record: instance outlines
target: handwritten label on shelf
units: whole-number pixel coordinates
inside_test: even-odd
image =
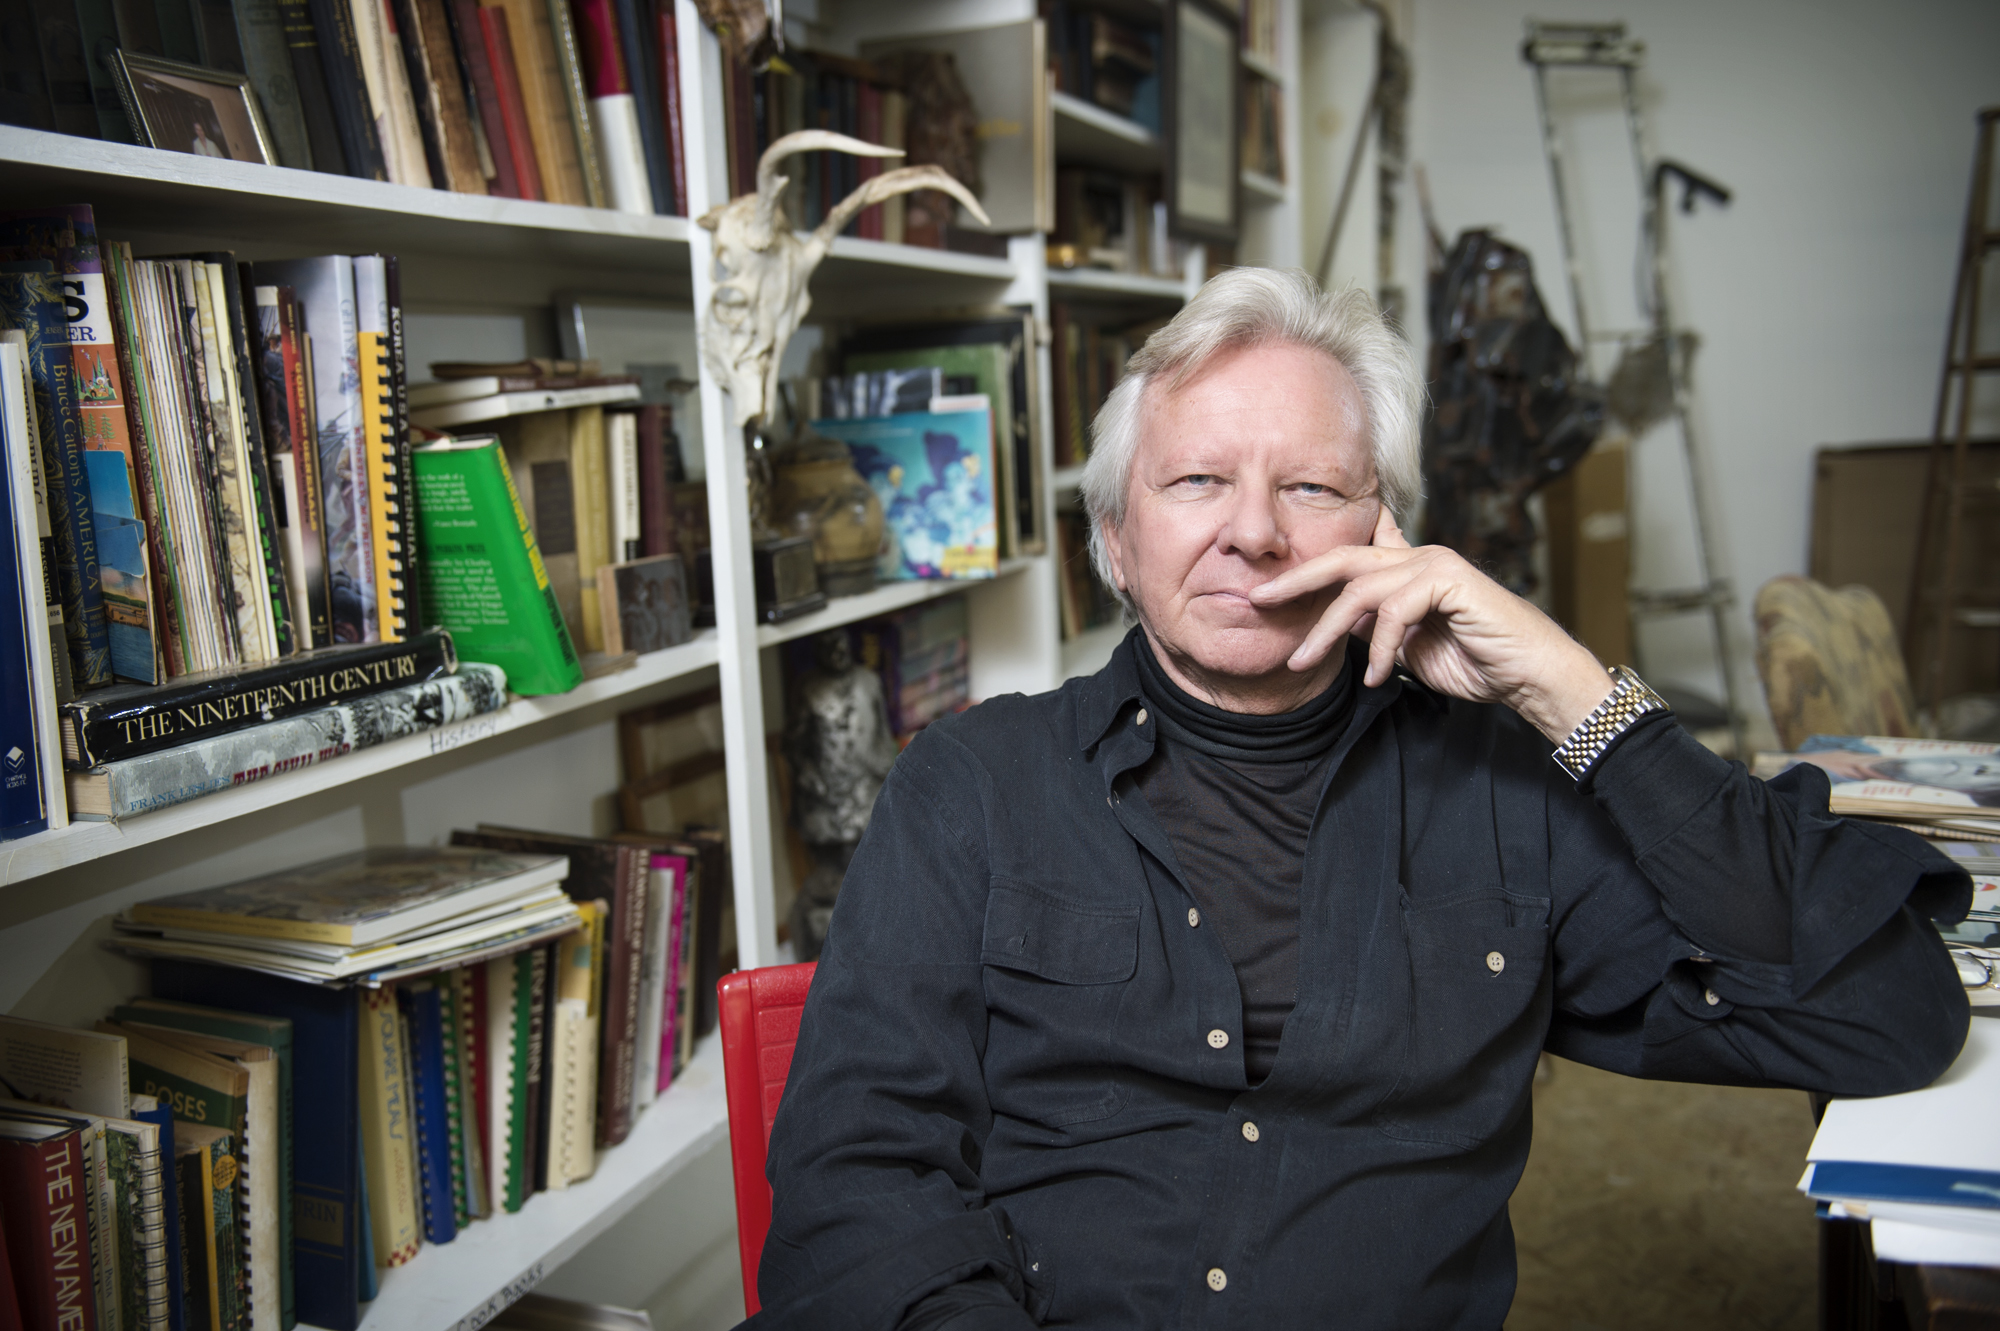
[[[454,1324],[452,1331],[476,1331],[485,1326],[541,1283],[545,1274],[544,1263],[537,1262],[490,1297],[487,1301]]]

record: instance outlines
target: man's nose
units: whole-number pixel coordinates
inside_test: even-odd
[[[1289,543],[1275,495],[1268,488],[1243,486],[1237,489],[1225,521],[1218,535],[1217,546],[1221,552],[1253,560],[1268,558],[1282,559],[1289,554]]]

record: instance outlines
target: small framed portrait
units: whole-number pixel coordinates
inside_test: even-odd
[[[143,142],[152,147],[229,160],[273,164],[277,160],[256,99],[247,76],[121,50],[116,51],[120,90],[127,114]]]
[[[1166,0],[1164,91],[1167,108],[1164,182],[1173,232],[1190,239],[1234,244],[1239,231],[1239,23],[1235,5],[1224,6],[1212,0]]]

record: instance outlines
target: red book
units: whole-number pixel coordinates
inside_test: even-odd
[[[5,1227],[4,1216],[0,1216],[0,1331],[24,1331],[16,1288],[12,1275],[11,1263],[5,1244]]]
[[[13,1120],[0,1126],[0,1213],[5,1215],[7,1258],[15,1282],[21,1324],[51,1331],[89,1331],[97,1325],[91,1249],[89,1243],[89,1186],[79,1130],[54,1125]]]
[[[881,92],[878,86],[864,81],[858,84],[856,109],[857,137],[868,143],[880,144],[882,140]],[[876,204],[869,207],[860,214],[857,234],[864,239],[879,240],[883,238],[883,222],[882,205]],[[863,184],[884,171],[884,158],[857,158],[858,180]]]
[[[503,139],[503,115],[498,88],[487,52],[478,0],[447,0],[448,11],[458,40],[458,52],[480,126],[486,139],[495,170],[488,192],[504,197],[521,197],[520,186],[512,158]]]
[[[670,3],[662,3],[658,14],[660,65],[659,85],[663,95],[668,152],[673,194],[673,214],[684,216],[688,213],[685,156],[678,59],[676,7]]]
[[[671,484],[677,459],[670,457],[668,436],[671,409],[665,405],[649,404],[637,408],[638,477],[640,501],[641,555],[647,557],[676,553]]]
[[[616,17],[610,0],[572,0],[572,9],[588,95],[591,99],[628,94],[633,91],[620,47]]]
[[[504,149],[510,155],[519,190],[517,197],[538,201],[545,197],[533,143],[505,11],[496,5],[480,5],[478,15],[497,91],[504,144],[493,143],[489,145],[496,156]]]

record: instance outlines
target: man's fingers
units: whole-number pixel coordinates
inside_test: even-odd
[[[1390,677],[1405,640],[1439,605],[1443,590],[1435,581],[1411,580],[1382,599],[1376,608],[1374,629],[1370,637],[1369,663],[1364,682],[1370,687],[1379,687]]]
[[[1400,529],[1390,508],[1386,503],[1382,503],[1380,509],[1372,543],[1376,547],[1396,549],[1407,549],[1411,548]]]
[[[1422,554],[1406,546],[1376,546],[1341,546],[1293,568],[1248,592],[1248,599],[1260,606],[1277,605],[1319,592],[1332,585],[1421,558]]]
[[[1352,633],[1368,633],[1374,628],[1373,617],[1385,600],[1418,579],[1420,569],[1406,562],[1350,579],[1287,661],[1293,671],[1304,671],[1317,666],[1343,636]]]

